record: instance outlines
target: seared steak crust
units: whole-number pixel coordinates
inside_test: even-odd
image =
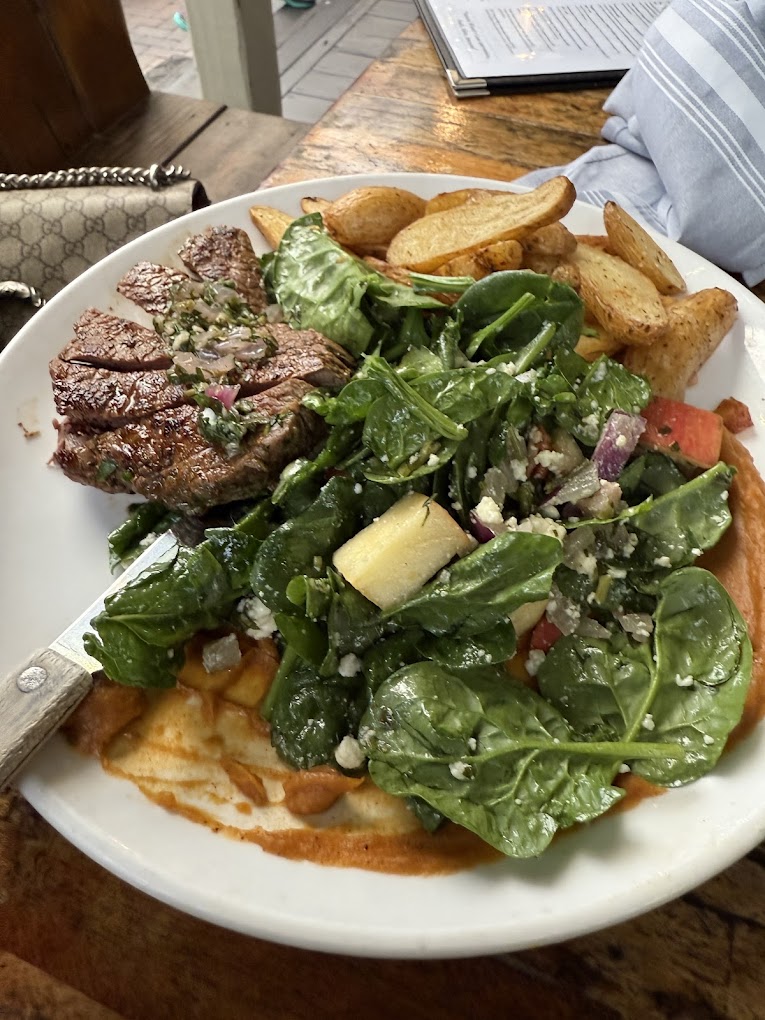
[[[204,233],[191,236],[180,250],[179,255],[184,264],[201,279],[214,281],[230,279],[240,295],[255,313],[262,311],[268,303],[262,282],[259,260],[254,251],[249,237],[243,229],[226,226],[208,228]]]
[[[65,416],[74,424],[91,430],[116,427],[151,415],[159,411],[177,406],[186,400],[184,387],[171,383],[164,370],[122,372],[69,362],[56,358],[49,365],[56,411]]]
[[[131,321],[91,308],[84,312],[74,326],[75,336],[66,346],[59,356],[62,361],[75,362],[118,371],[143,371],[169,368],[173,362],[166,343],[157,332]]]
[[[117,283],[117,290],[152,315],[160,315],[166,311],[170,303],[171,291],[173,286],[189,278],[182,271],[143,260],[135,266]]]
[[[71,479],[113,491],[132,491],[183,512],[199,512],[212,506],[255,496],[272,488],[282,470],[292,459],[314,447],[325,432],[322,420],[301,405],[301,399],[312,387],[298,380],[289,380],[251,399],[256,408],[272,418],[272,423],[247,436],[232,458],[209,443],[199,432],[197,406],[186,405],[160,412],[143,421],[134,422],[109,432],[86,436],[61,427],[55,459]],[[110,465],[108,474],[103,483],[103,464]]]

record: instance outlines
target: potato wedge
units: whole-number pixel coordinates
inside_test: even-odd
[[[566,177],[555,177],[534,190],[523,194],[505,193],[429,215],[416,220],[397,234],[390,243],[386,259],[392,264],[401,265],[423,272],[430,272],[459,254],[471,252],[498,241],[522,238],[540,227],[556,221],[568,212],[575,200],[575,188]]]
[[[611,246],[610,241],[607,235],[575,235],[578,244],[582,244],[605,251],[610,254],[616,254]]]
[[[254,206],[249,209],[250,218],[272,249],[277,249],[287,228],[293,221],[295,217],[278,209],[265,206]]]
[[[670,258],[645,230],[623,209],[612,200],[604,205],[604,221],[610,245],[613,251],[626,262],[642,272],[651,280],[661,294],[677,294],[685,290],[685,282]]]
[[[519,242],[513,240],[499,241],[471,253],[458,255],[434,271],[434,275],[445,276],[471,276],[477,280],[498,271],[519,269],[522,263],[523,251]]]
[[[482,200],[492,195],[505,194],[506,192],[497,190],[474,188],[468,188],[450,192],[445,192],[427,200],[424,215],[440,212],[468,203]]]
[[[378,254],[385,249],[392,238],[413,221],[423,216],[426,200],[403,189],[393,187],[377,186],[355,189],[329,204],[322,212],[324,222],[329,232],[338,243],[361,255],[368,254]]]
[[[303,197],[300,202],[303,213],[308,214],[316,212],[323,213],[331,204],[331,200],[319,197]]]
[[[572,253],[577,247],[577,239],[560,221],[543,227],[524,238],[521,243],[525,253],[529,255],[562,256]]]
[[[613,357],[625,346],[619,341],[605,333],[597,336],[581,335],[575,347],[575,352],[589,362],[593,362],[602,355]]]
[[[666,333],[668,322],[667,313],[653,283],[641,273],[616,256],[585,244],[579,244],[567,261],[578,270],[580,278],[580,294],[587,310],[610,335],[625,344],[643,345],[652,344]]]
[[[632,347],[625,353],[624,364],[630,371],[645,376],[651,384],[655,395],[675,400],[683,400],[686,388],[732,326],[736,318],[737,302],[731,293],[718,288],[710,288],[690,295],[673,303],[668,310],[668,328],[665,335],[648,348]]]

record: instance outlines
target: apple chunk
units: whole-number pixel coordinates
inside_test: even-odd
[[[443,507],[419,492],[406,495],[370,525],[355,535],[336,551],[333,557],[334,566],[348,582],[368,599],[384,610],[408,598],[456,555],[463,555],[472,549],[475,543]]]

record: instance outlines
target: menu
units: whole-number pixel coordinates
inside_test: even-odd
[[[633,63],[646,30],[667,5],[668,0],[545,0],[544,4],[513,0],[415,0],[444,66],[450,84],[456,96],[482,95],[494,91],[517,91],[541,88],[581,87],[612,83],[618,80]]]

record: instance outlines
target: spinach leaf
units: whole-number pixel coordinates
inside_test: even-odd
[[[452,635],[462,638],[471,637],[493,629],[522,604],[548,597],[553,573],[562,557],[562,544],[553,537],[522,532],[507,532],[494,538],[455,563],[406,602],[388,611],[388,616],[398,625],[419,627],[437,636]]]
[[[622,365],[602,355],[589,366],[581,379],[572,388],[576,398],[573,402],[559,400],[554,404],[553,412],[559,424],[581,442],[590,446],[595,445],[611,411],[617,409],[638,413],[649,403],[652,395],[650,386],[644,378],[632,373]]]
[[[271,729],[271,741],[280,756],[294,768],[306,769],[333,761],[335,749],[345,735],[356,729],[363,704],[359,699],[361,683],[359,678],[323,677],[307,662],[294,658],[286,658],[286,667],[275,677],[267,708]]]
[[[478,340],[482,356],[491,357],[504,352],[512,351],[519,354],[536,339],[549,323],[557,327],[554,333],[548,336],[543,350],[535,351],[533,360],[537,359],[548,346],[564,346],[573,348],[580,336],[583,319],[583,306],[580,298],[571,288],[548,277],[525,270],[494,273],[477,282],[464,293],[455,305],[453,314],[462,316],[462,347],[468,348]],[[501,317],[515,306],[515,310],[506,323]],[[522,302],[523,308],[516,304],[527,294],[532,300]]]
[[[616,766],[612,745],[579,743],[559,712],[530,689],[514,681],[501,669],[478,670],[458,676],[433,663],[420,663],[401,669],[379,688],[359,726],[360,739],[370,759],[370,776],[384,790],[397,796],[417,797],[448,818],[473,831],[502,852],[515,857],[531,857],[543,852],[558,828],[590,820],[607,811],[623,794],[610,781]]]
[[[296,220],[288,227],[276,252],[263,260],[264,280],[269,291],[281,307],[288,320],[303,328],[314,328],[358,356],[389,334],[391,329],[407,320],[407,309],[446,309],[437,299],[417,293],[411,288],[393,282],[342,249],[324,230],[320,214],[310,214]]]
[[[607,524],[619,520],[638,537],[637,546],[627,561],[630,580],[640,591],[653,592],[658,582],[669,570],[689,565],[704,551],[715,546],[731,523],[728,496],[735,470],[720,462],[697,477],[655,499],[650,498],[627,510]],[[590,521],[595,528],[600,523]]]
[[[708,572],[693,566],[672,573],[660,586],[652,644],[634,645],[620,634],[607,641],[570,636],[556,642],[538,672],[539,691],[558,708],[575,731],[608,740],[668,745],[673,751],[665,757],[627,760],[634,772],[659,785],[680,785],[705,775],[717,762],[729,733],[741,716],[751,671],[752,652],[744,621],[722,585]]]
[[[94,632],[86,634],[84,640],[85,649],[100,662],[111,679],[124,684],[151,687],[170,687],[183,663],[183,645],[198,631],[217,627],[228,618],[238,599],[248,592],[250,566],[265,536],[270,529],[270,503],[263,502],[232,528],[210,530],[205,541],[193,549],[181,548],[172,560],[154,565],[133,581],[106,599],[104,610],[90,622]]]
[[[312,578],[323,577],[332,553],[358,530],[360,507],[360,495],[353,480],[336,475],[326,483],[313,503],[299,515],[289,519],[272,533],[263,543],[252,568],[251,582],[254,593],[274,612],[294,613],[294,603],[288,598],[287,589],[293,578],[303,575]]]
[[[110,566],[113,571],[118,567],[126,568],[143,550],[144,542],[152,540],[172,527],[179,515],[168,510],[163,504],[151,501],[130,505],[127,518],[108,536]]]

